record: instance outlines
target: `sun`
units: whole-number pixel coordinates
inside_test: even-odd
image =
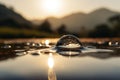
[[[42,7],[45,12],[51,13],[55,13],[59,12],[62,6],[62,4],[61,0],[43,0],[42,3]]]

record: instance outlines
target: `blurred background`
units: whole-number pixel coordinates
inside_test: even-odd
[[[119,38],[120,36],[120,5],[119,7],[120,0],[27,0],[23,1],[19,0],[0,0],[0,38],[56,38],[62,36],[60,35],[69,34],[73,34],[81,38]]]

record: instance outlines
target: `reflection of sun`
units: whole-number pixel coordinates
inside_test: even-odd
[[[54,13],[59,12],[61,7],[62,7],[62,3],[61,0],[43,0],[42,2],[42,6],[43,10],[49,13]]]
[[[45,45],[48,46],[49,46],[50,41],[49,40],[45,40]]]
[[[49,68],[53,68],[54,64],[54,60],[53,59],[52,54],[50,54],[48,60],[48,64]]]
[[[48,75],[48,80],[57,80],[56,75],[56,74],[53,69],[54,65],[54,61],[52,53],[50,53],[48,59],[48,68],[49,66]]]

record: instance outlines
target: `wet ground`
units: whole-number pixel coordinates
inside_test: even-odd
[[[120,78],[119,73],[120,75],[120,63],[119,65],[120,59],[120,45],[119,40],[115,39],[116,40],[104,39],[98,39],[94,40],[92,39],[88,40],[84,39],[81,40],[84,46],[88,46],[94,48],[98,48],[115,50],[111,53],[90,53],[82,54],[75,56],[67,56],[61,55],[58,53],[41,53],[40,50],[55,46],[55,42],[56,43],[58,39],[23,39],[25,40],[19,39],[15,39],[17,40],[0,40],[0,80],[49,80],[81,80],[79,79],[84,80],[82,79],[89,80],[119,80]],[[49,44],[49,46],[45,46]]]

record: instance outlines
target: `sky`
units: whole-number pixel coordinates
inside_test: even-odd
[[[31,20],[38,19],[44,19],[48,17],[52,17],[52,16],[60,18],[69,14],[75,13],[78,12],[83,12],[88,13],[98,8],[100,8],[104,7],[108,8],[112,10],[119,11],[120,13],[120,0],[0,0],[0,3],[7,5],[8,7],[12,7],[11,6],[15,9],[15,11],[21,14],[26,18]]]

